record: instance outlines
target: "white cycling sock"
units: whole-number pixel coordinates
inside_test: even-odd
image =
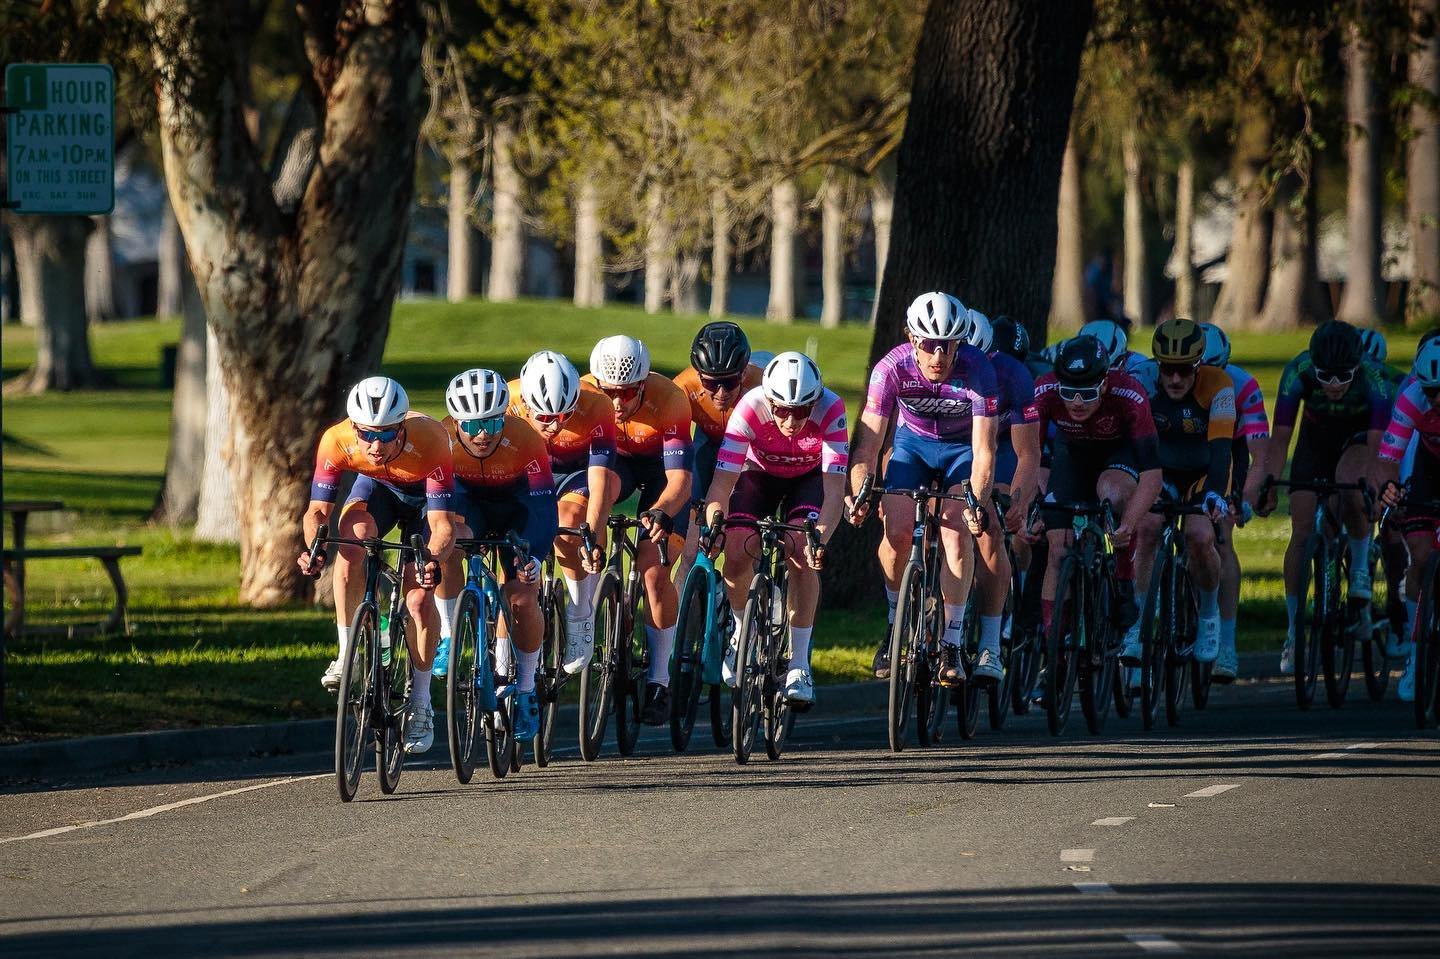
[[[348,656],[350,644],[350,627],[347,625],[337,625],[338,647],[338,660],[343,663]]]
[[[657,628],[646,625],[647,642],[650,652],[650,659],[647,671],[647,681],[668,687],[670,676],[670,660],[674,643],[675,627]]]
[[[431,670],[422,670],[412,667],[412,688],[411,697],[412,705],[416,707],[427,706],[431,703]]]
[[[455,615],[459,600],[459,596],[447,599],[436,595],[435,603],[440,615],[440,634],[442,638],[447,639],[451,637]]]
[[[540,654],[540,649],[528,652],[518,649],[516,654],[518,673],[518,692],[531,692],[535,690],[536,673]]]
[[[999,654],[1002,616],[986,616],[982,615],[979,619],[980,629],[980,651],[989,650],[993,653]]]
[[[1236,634],[1236,619],[1232,618],[1227,619],[1222,616],[1220,620],[1220,624],[1221,646],[1222,650],[1235,650]]]
[[[893,590],[886,586],[885,589],[888,611],[887,609],[887,623],[893,625],[896,615],[899,594],[898,590]]]
[[[512,660],[513,648],[509,640],[504,638],[497,638],[495,645],[495,658],[494,671],[498,680],[504,682],[508,680]]]
[[[568,574],[563,576],[567,594],[566,615],[569,620],[590,622],[593,617],[595,598],[599,582],[599,575],[589,575],[579,580],[572,579]]]
[[[942,640],[946,645],[957,646],[962,645],[962,634],[965,604],[947,604],[944,607],[946,619]]]
[[[742,629],[742,612],[732,609],[732,613],[733,629],[730,642],[731,647],[737,647],[741,629]]]
[[[1199,610],[1202,618],[1218,618],[1219,614],[1218,597],[1219,587],[1207,590],[1203,589],[1197,590],[1199,599]]]
[[[1357,572],[1363,570],[1368,576],[1369,568],[1369,553],[1371,541],[1367,535],[1359,537],[1349,537],[1350,568],[1352,579]]]
[[[813,627],[801,627],[791,626],[789,630],[792,650],[790,668],[809,668],[810,644],[813,631]]]
[[[1287,641],[1294,644],[1297,633],[1297,623],[1299,615],[1299,598],[1288,594],[1285,599],[1288,626]]]

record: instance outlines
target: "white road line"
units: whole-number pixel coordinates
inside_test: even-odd
[[[1167,953],[1184,952],[1183,948],[1177,943],[1159,934],[1139,933],[1141,934],[1127,934],[1125,938],[1145,952]]]
[[[1111,896],[1118,895],[1118,893],[1109,883],[1098,881],[1090,881],[1088,882],[1077,882],[1073,883],[1076,890],[1082,894],[1088,895]]]
[[[1346,750],[1350,750],[1369,749],[1379,747],[1381,743],[1365,742],[1350,745],[1345,747]]]
[[[1348,758],[1347,754],[1342,752],[1328,752],[1312,757],[1316,760],[1332,760]]]
[[[1239,787],[1239,784],[1218,784],[1205,787],[1185,795],[1183,798],[1205,798],[1212,797]]]
[[[1327,752],[1311,757],[1315,760],[1333,760],[1349,758],[1348,751],[1379,748],[1383,743],[1371,742],[1362,742],[1349,745],[1344,747],[1345,752]]]
[[[1095,849],[1080,849],[1062,849],[1060,852],[1060,861],[1070,863],[1087,863],[1093,861],[1095,854]]]
[[[42,830],[31,834],[0,839],[1,844],[46,838],[80,830],[146,818],[177,809],[235,795],[287,784],[331,777],[334,773],[323,773],[312,775],[279,779],[148,808],[119,817]]]
[[[1105,826],[1107,827],[1120,826],[1133,820],[1136,817],[1128,816],[1116,816],[1114,817],[1106,817],[1093,821],[1091,825],[1096,826]]]

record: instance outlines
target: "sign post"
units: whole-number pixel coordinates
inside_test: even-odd
[[[4,206],[20,214],[109,214],[114,208],[114,73],[108,64],[11,64],[6,67],[7,193]]]

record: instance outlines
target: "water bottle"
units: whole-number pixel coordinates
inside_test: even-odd
[[[390,651],[390,641],[389,617],[387,613],[382,611],[379,616],[379,627],[382,665],[389,666],[391,658]]]

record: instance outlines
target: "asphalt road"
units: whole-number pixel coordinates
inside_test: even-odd
[[[0,795],[0,956],[421,954],[757,956],[761,955],[1136,954],[1175,951],[1353,956],[1440,953],[1440,737],[1414,729],[1407,709],[1392,699],[1300,714],[1284,684],[1260,684],[1217,691],[1208,710],[1175,729],[1142,734],[1136,721],[1112,721],[1104,738],[1086,736],[1077,708],[1070,733],[1054,740],[1037,717],[1013,718],[1004,732],[891,755],[879,715],[811,714],[782,760],[741,767],[713,748],[675,757],[664,730],[649,731],[637,758],[583,764],[571,748],[549,769],[528,768],[498,783],[482,768],[470,786],[457,785],[440,749],[407,768],[395,797],[382,797],[372,774],[354,804],[340,805],[325,757],[283,757],[141,772],[100,782],[49,783]]]

